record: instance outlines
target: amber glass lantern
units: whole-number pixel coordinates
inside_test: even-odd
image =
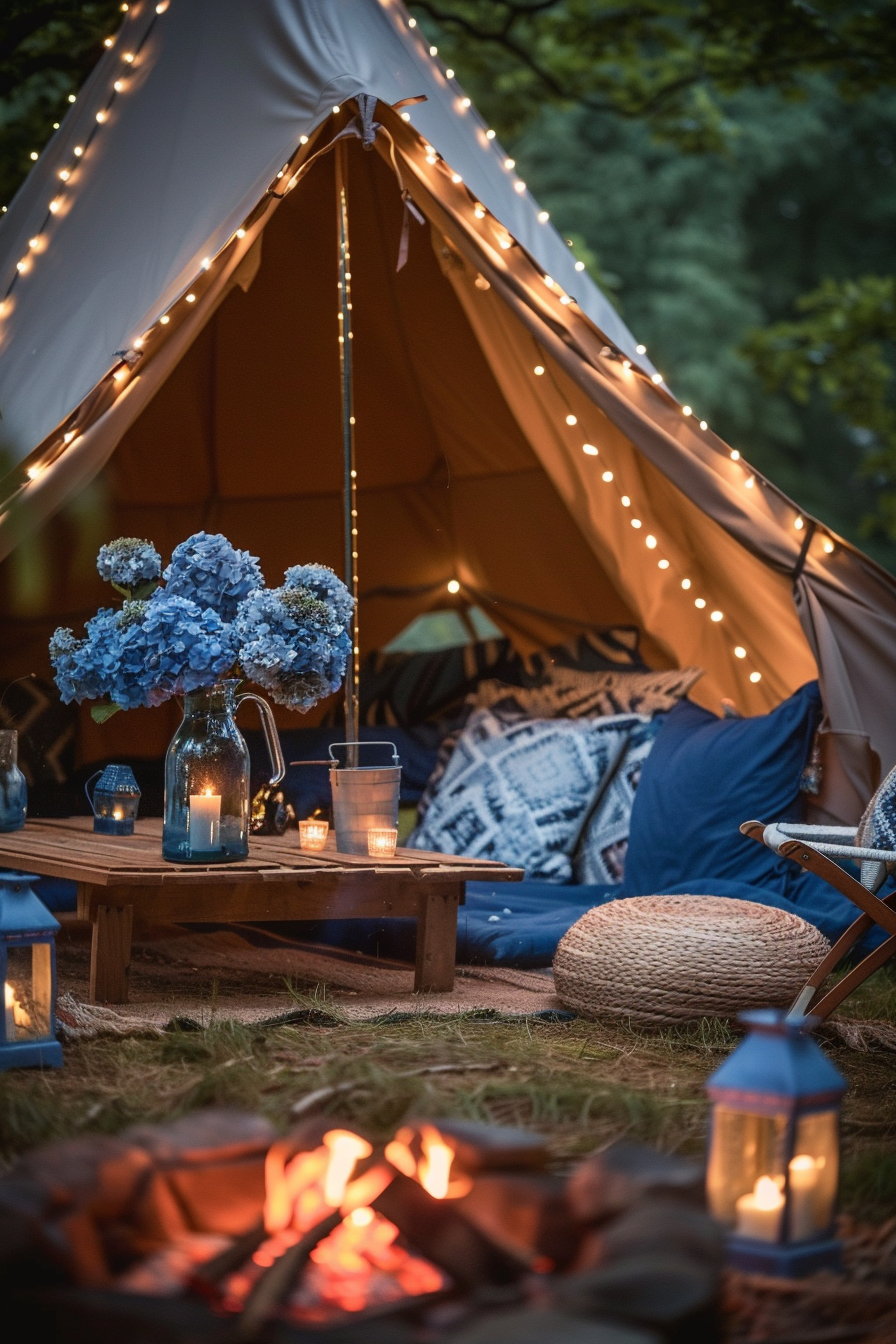
[[[790,1018],[775,1010],[744,1013],[741,1018],[749,1030],[745,1040],[710,1078],[707,1087],[713,1106],[707,1177],[707,1196],[710,1212],[729,1228],[729,1261],[738,1269],[793,1278],[839,1264],[840,1246],[833,1233],[839,1162],[839,1110],[846,1083],[809,1034],[813,1018]]]
[[[23,1066],[62,1066],[62,1050],[55,1037],[55,935],[60,926],[30,888],[36,877],[14,872],[1,872],[0,877],[0,976],[4,989],[4,1009],[0,1024],[0,1070]]]

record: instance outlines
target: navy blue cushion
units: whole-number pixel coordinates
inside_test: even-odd
[[[817,926],[831,940],[839,936],[860,912],[820,879],[738,832],[742,821],[796,819],[800,812],[799,782],[822,706],[816,682],[803,686],[769,714],[743,719],[722,719],[685,700],[670,712],[645,763],[633,806],[622,896],[686,892],[734,897],[787,908]],[[866,938],[864,948],[876,944],[883,935],[879,931]]]

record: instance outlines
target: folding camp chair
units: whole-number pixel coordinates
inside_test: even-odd
[[[790,1009],[790,1016],[809,1014],[823,1020],[851,993],[896,953],[896,891],[881,899],[876,894],[896,862],[896,851],[866,848],[855,845],[856,828],[782,824],[765,825],[758,821],[748,821],[740,826],[741,833],[765,845],[777,853],[793,860],[831,885],[863,912],[839,939],[809,978]],[[826,977],[834,971],[852,947],[876,923],[889,935],[880,946],[868,954],[825,994],[817,997]],[[848,858],[860,866],[860,881],[850,875],[833,860]]]

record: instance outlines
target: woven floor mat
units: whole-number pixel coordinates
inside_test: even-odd
[[[554,991],[552,972],[458,966],[452,993],[413,993],[414,969],[406,964],[315,945],[296,944],[265,935],[265,946],[257,946],[235,929],[199,933],[162,925],[134,943],[130,976],[130,1002],[120,1008],[96,1007],[87,1003],[88,948],[75,937],[62,944],[59,955],[60,1025],[72,1040],[95,1034],[127,1034],[162,1030],[175,1020],[204,1026],[214,1021],[270,1022],[288,1015],[300,1021],[310,1013],[363,1021],[393,1015],[484,1011],[516,1017],[563,1011]]]

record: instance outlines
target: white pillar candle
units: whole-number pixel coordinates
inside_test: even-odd
[[[816,1231],[815,1200],[818,1181],[818,1167],[814,1158],[807,1154],[798,1154],[790,1161],[788,1169],[789,1181],[789,1199],[790,1239],[794,1241],[804,1240],[814,1235]]]
[[[15,998],[11,985],[7,982],[5,985],[5,1027],[6,1043],[12,1043],[15,1039],[16,1035],[15,1026],[15,1016],[14,1012]]]
[[[221,797],[212,793],[211,789],[207,789],[201,794],[190,795],[190,832],[189,839],[191,852],[208,852],[219,848]]]
[[[738,1235],[775,1243],[779,1238],[781,1219],[784,1206],[784,1197],[775,1180],[767,1176],[762,1176],[757,1181],[753,1191],[743,1195],[736,1202],[736,1231]]]

